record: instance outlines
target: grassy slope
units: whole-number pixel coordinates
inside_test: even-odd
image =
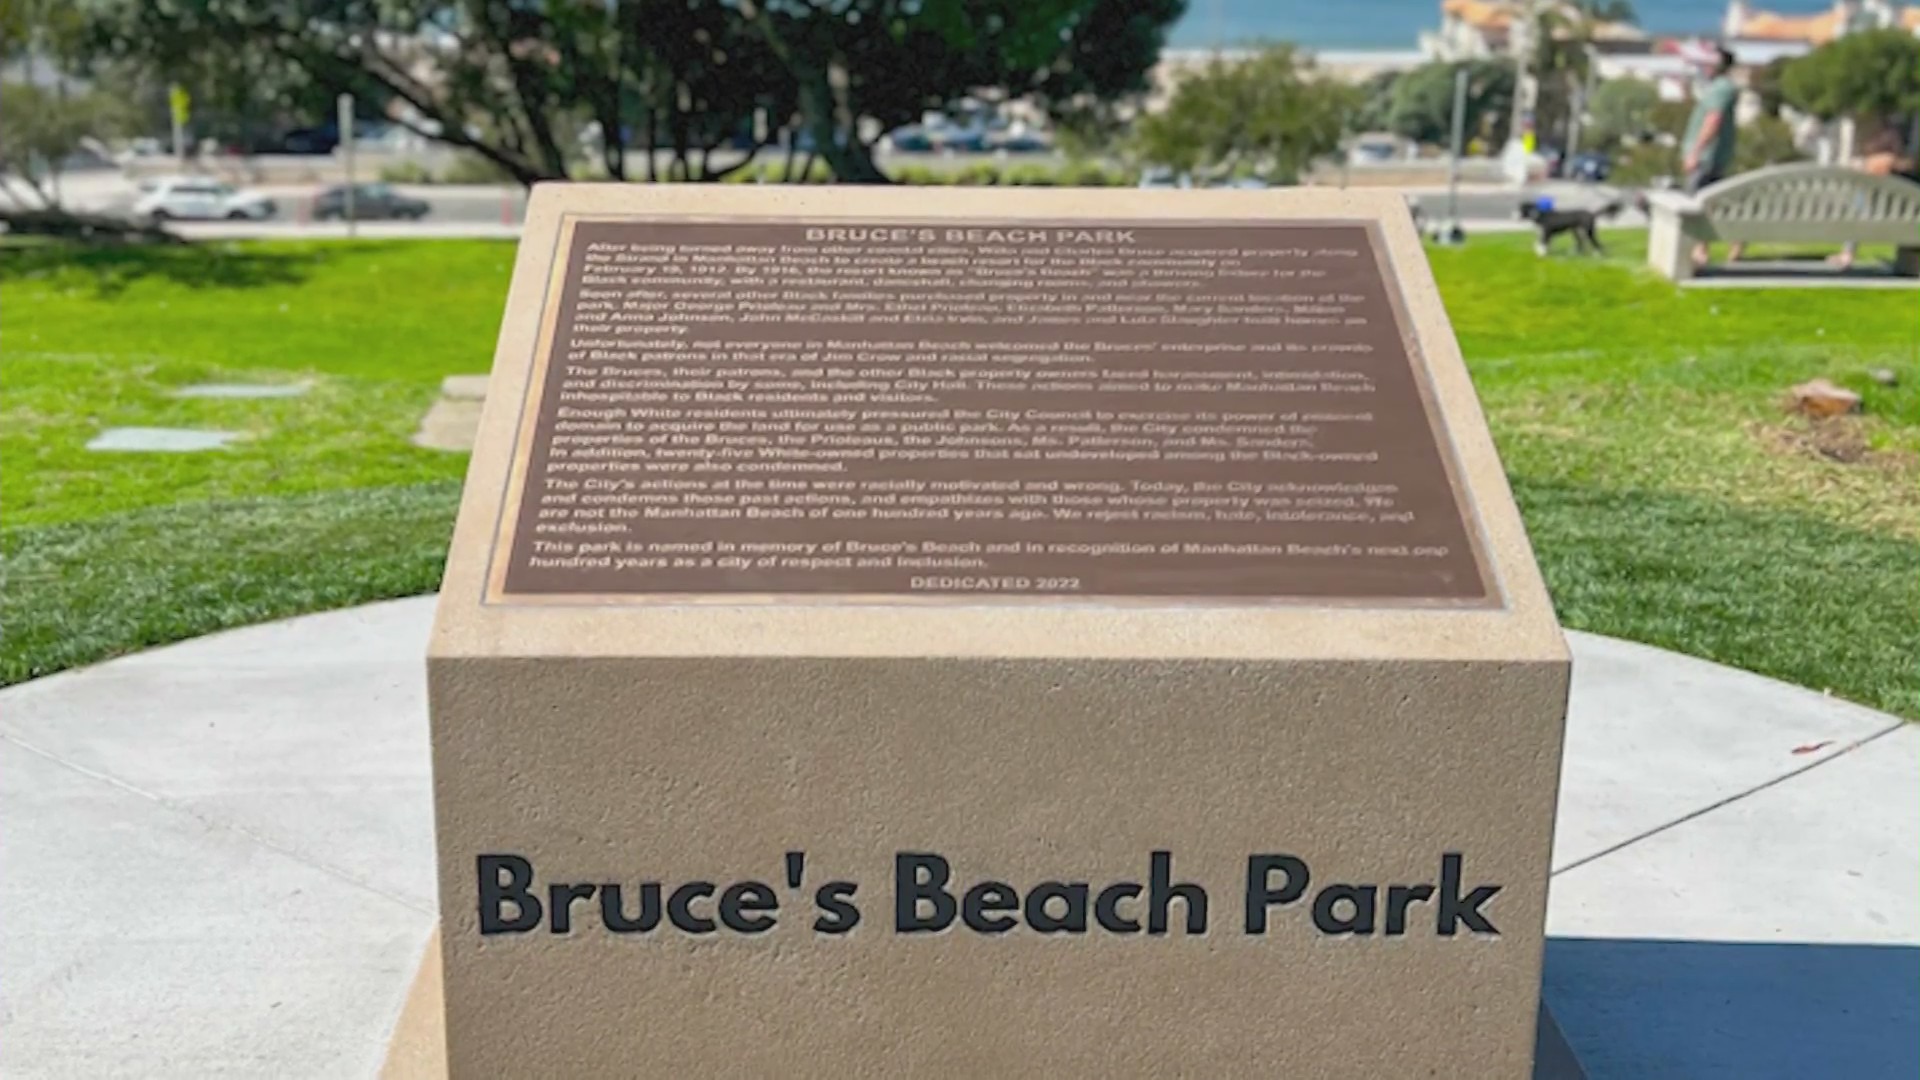
[[[7,529],[0,533],[1,680],[11,681],[215,628],[433,588],[464,459],[412,448],[405,440],[445,374],[485,370],[512,259],[506,243],[442,242],[341,245],[265,244],[170,252],[38,252],[0,255],[0,286],[8,314],[0,438]],[[1434,253],[1434,265],[1558,603],[1569,625],[1665,645],[1920,717],[1920,501],[1912,498],[1920,440],[1920,324],[1911,292],[1681,292],[1638,271],[1631,261],[1535,260],[1516,235]],[[229,452],[194,455],[95,455],[80,448],[101,426],[137,424],[222,427],[251,436]],[[1864,392],[1868,419],[1818,433],[1782,417],[1777,401],[1785,386],[1821,374]],[[169,399],[167,388],[205,379],[315,382],[302,398],[243,402]],[[1876,366],[1900,370],[1904,384],[1886,389],[1865,375]],[[1839,447],[1848,464],[1816,452],[1811,443]]]

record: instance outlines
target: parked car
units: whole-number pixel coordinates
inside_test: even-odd
[[[990,135],[987,144],[990,149],[1005,151],[1009,153],[1043,153],[1053,150],[1052,144],[1043,136],[1030,132],[1016,132],[1007,134]]]
[[[136,217],[154,221],[174,219],[193,220],[266,220],[276,213],[277,207],[271,199],[257,193],[242,191],[218,180],[196,177],[178,177],[158,180],[143,186],[143,193],[134,203],[133,212]]]
[[[806,153],[816,153],[816,141],[811,130],[804,129],[795,133],[792,138],[792,145],[797,152]],[[836,146],[843,148],[847,146],[847,133],[843,130],[835,132],[833,141]]]
[[[293,155],[330,155],[340,143],[339,129],[336,124],[329,123],[317,127],[298,129],[288,132],[279,143],[281,152]]]
[[[403,194],[385,183],[354,184],[352,214],[354,220],[418,220],[428,215],[431,206],[424,200]],[[338,219],[343,221],[347,216],[347,185],[338,185],[324,190],[313,200],[312,215],[315,221]]]
[[[1171,168],[1156,165],[1143,171],[1138,186],[1143,189],[1167,189],[1192,187],[1191,177],[1183,173],[1177,173]]]
[[[934,145],[941,151],[957,153],[980,153],[988,150],[985,132],[977,129],[950,127],[933,131],[929,133]]]
[[[1611,160],[1607,154],[1596,152],[1583,152],[1573,157],[1566,169],[1567,178],[1576,180],[1597,183],[1606,181],[1611,173]]]
[[[1353,142],[1348,150],[1349,162],[1354,165],[1373,165],[1390,163],[1403,156],[1399,145],[1392,141],[1381,139],[1364,139]]]
[[[887,142],[892,151],[898,153],[924,153],[934,150],[933,144],[924,128],[917,125],[909,125],[895,129],[887,134]]]

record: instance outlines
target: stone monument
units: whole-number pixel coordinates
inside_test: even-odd
[[[564,185],[533,195],[429,652],[444,976],[429,962],[389,1069],[489,1076],[1070,1077],[1522,1077],[1533,1070],[1551,836],[1569,672],[1566,649],[1412,224],[1398,195],[1371,192],[975,190]]]

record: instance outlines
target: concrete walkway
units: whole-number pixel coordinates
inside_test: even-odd
[[[11,1077],[364,1077],[373,1075],[433,920],[434,896],[422,660],[432,601],[423,597],[222,634],[0,691],[0,1071]],[[1920,1063],[1920,818],[1914,813],[1920,730],[1888,716],[1726,668],[1619,641],[1575,634],[1576,672],[1550,918],[1547,994],[1569,1039],[1595,1078],[1913,1078]]]

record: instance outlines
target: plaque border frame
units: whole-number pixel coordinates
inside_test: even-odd
[[[1508,610],[1509,596],[1492,558],[1480,507],[1463,479],[1455,436],[1438,404],[1429,358],[1415,328],[1403,278],[1379,217],[1100,217],[1019,215],[990,218],[925,215],[808,215],[791,211],[767,214],[642,212],[563,212],[558,215],[526,375],[519,392],[509,464],[499,495],[479,601],[481,608],[604,608],[826,606],[872,606],[914,608],[1007,607],[1165,609],[1193,610],[1207,608],[1372,611],[1486,612]],[[535,435],[558,330],[559,306],[578,226],[587,223],[683,225],[706,224],[845,227],[870,226],[1005,227],[1284,228],[1339,226],[1361,228],[1367,235],[1426,420],[1484,590],[1482,596],[1457,598],[1413,597],[1265,596],[984,593],[790,593],[786,592],[512,593],[504,588],[531,459],[530,444]]]

